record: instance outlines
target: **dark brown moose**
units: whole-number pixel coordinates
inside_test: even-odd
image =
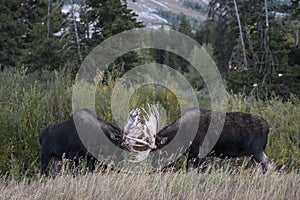
[[[95,169],[95,163],[97,160],[87,149],[83,144],[78,134],[74,121],[74,114],[69,119],[63,122],[57,124],[51,125],[42,130],[41,135],[39,140],[41,149],[40,156],[40,163],[39,180],[43,175],[48,173],[47,168],[52,157],[59,163],[64,155],[66,159],[69,159],[74,161],[76,167],[78,166],[80,157],[86,157],[87,161],[87,166],[91,172]],[[86,109],[83,109],[76,112],[79,118],[88,118],[82,123],[86,123],[87,127],[96,129],[100,127],[102,130],[111,141],[118,146],[121,146],[122,138],[123,133],[122,130],[107,122],[101,119],[95,117],[92,112]],[[60,169],[59,164],[56,167],[56,173],[58,173]],[[95,137],[94,140],[98,140]]]
[[[250,156],[257,162],[261,164],[263,172],[266,172],[270,166],[271,162],[264,152],[268,139],[269,127],[267,122],[261,117],[251,114],[240,112],[227,112],[225,118],[225,122],[219,138],[210,153],[214,153],[216,156],[225,157],[233,157]],[[180,117],[157,133],[157,139],[162,141],[156,141],[158,149],[168,144],[176,135],[180,127],[186,127],[186,131],[188,131],[190,124],[195,121],[199,123],[196,135],[191,144],[185,153],[187,157],[187,169],[191,165],[196,168],[205,161],[206,156],[199,158],[199,147],[201,146],[210,124],[212,111],[201,108],[199,109],[192,109],[188,110]],[[175,165],[173,163],[167,167]]]
[[[58,124],[50,125],[42,131],[39,142],[41,147],[40,160],[40,165],[39,180],[48,171],[47,169],[51,158],[55,158],[58,164],[62,161],[63,154],[66,159],[72,159],[75,163],[75,167],[78,167],[80,157],[86,157],[87,161],[87,166],[91,172],[95,169],[95,162],[97,159],[92,155],[98,155],[104,148],[112,154],[113,149],[106,149],[113,146],[102,146],[101,140],[108,138],[108,142],[114,144],[118,150],[120,148],[134,153],[133,155],[134,159],[139,159],[142,154],[132,148],[140,142],[148,147],[152,148],[156,147],[154,143],[155,139],[151,133],[156,133],[155,121],[158,122],[156,114],[158,114],[156,109],[153,105],[148,105],[152,114],[143,116],[143,121],[147,126],[141,125],[140,111],[138,108],[131,110],[124,128],[123,130],[97,117],[88,109],[82,109],[77,111],[67,120]],[[83,144],[82,139],[78,134],[78,130],[84,134],[85,145]],[[60,166],[56,165],[56,173],[60,172]],[[102,163],[104,171],[107,166]],[[102,137],[104,132],[106,137]],[[141,140],[139,136],[143,136]],[[143,133],[147,133],[144,136]]]

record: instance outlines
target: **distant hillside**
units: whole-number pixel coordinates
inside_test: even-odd
[[[167,26],[172,26],[173,24],[178,25],[180,18],[182,14],[186,15],[190,22],[191,22],[192,26],[196,26],[200,24],[206,19],[206,15],[208,2],[207,0],[166,0],[162,1],[156,0],[136,0],[136,2],[128,1],[128,7],[138,14],[138,20],[143,21],[146,26],[159,27],[162,25]]]
[[[191,22],[192,27],[196,27],[200,24],[206,19],[207,9],[208,4],[209,0],[166,0],[162,1],[156,0],[137,0],[134,2],[131,0],[127,0],[128,7],[134,11],[138,16],[138,20],[143,21],[146,26],[155,27],[161,27],[162,25],[166,26],[179,25],[182,14],[186,15],[187,19]],[[64,12],[68,12],[70,9],[71,0],[66,0],[64,3],[65,5],[63,9]],[[74,4],[85,5],[85,0],[73,0]]]

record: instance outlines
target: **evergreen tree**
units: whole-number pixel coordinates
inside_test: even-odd
[[[272,91],[279,92],[277,82],[279,72],[285,71],[289,68],[288,63],[289,48],[286,45],[286,39],[287,29],[284,25],[285,18],[278,14],[281,10],[282,4],[275,1],[258,1],[260,0],[251,1],[247,0],[243,1],[236,1],[236,8],[231,1],[219,0],[212,0],[210,4],[209,20],[216,24],[214,30],[210,30],[210,33],[214,33],[213,41],[214,55],[221,73],[226,74],[228,87],[236,92],[243,92],[250,93],[253,89],[260,91],[255,93],[260,95],[260,97],[268,97]],[[199,40],[204,40],[207,38],[202,38],[198,36]],[[291,12],[285,12],[289,17]],[[243,36],[244,44],[243,46],[241,38]],[[253,88],[254,83],[259,87]],[[237,19],[241,19],[239,24]]]
[[[84,22],[92,26],[91,30],[88,25],[85,25],[84,33],[89,33],[90,37],[86,37],[83,41],[86,50],[85,55],[91,50],[103,41],[108,38],[114,35],[130,29],[143,27],[142,23],[136,20],[137,15],[130,10],[132,9],[128,9],[126,1],[114,0],[87,0],[84,8],[81,13],[82,16],[84,16]],[[138,54],[134,52],[130,52],[118,59],[111,65],[106,73],[107,77],[105,78],[108,79],[108,76],[113,75],[110,78],[114,79],[121,75],[132,68],[140,64],[140,61],[138,57]]]
[[[186,16],[187,15],[182,15],[181,17],[179,26],[178,31],[188,36],[192,36],[192,28],[189,21],[188,20]]]
[[[29,1],[23,4],[23,22],[26,27],[26,31],[25,36],[23,42],[24,47],[20,61],[20,63],[28,67],[29,71],[33,71],[48,67],[52,69],[58,68],[59,66],[63,66],[65,62],[64,55],[66,55],[65,49],[63,49],[65,42],[62,37],[63,24],[65,17],[61,11],[61,4],[57,4],[57,3],[50,0],[33,1],[27,0]]]
[[[9,66],[14,66],[19,60],[21,54],[22,42],[22,37],[24,37],[25,29],[22,19],[22,10],[20,7],[22,1],[18,0],[3,0],[0,5],[0,30],[1,28],[0,35],[0,65]]]
[[[65,48],[69,50],[68,55],[69,56],[68,60],[76,73],[79,67],[83,60],[83,56],[84,52],[86,49],[84,41],[88,36],[88,34],[90,34],[85,32],[85,26],[89,27],[89,23],[85,21],[85,17],[84,12],[81,11],[87,7],[84,5],[76,4],[75,1],[71,0],[70,3],[71,8],[70,9],[68,14],[67,12],[67,20],[68,28],[66,34],[68,42],[68,44]],[[81,13],[80,15],[78,14]]]
[[[233,3],[232,1],[220,0],[212,0],[209,4],[208,21],[205,23],[209,26],[207,30],[208,35],[214,35],[211,42],[214,48],[214,52],[213,54],[218,66],[219,70],[222,74],[226,74],[228,70],[228,64],[231,58],[231,54],[234,48],[237,43],[238,33],[237,21],[236,20]]]
[[[142,23],[136,21],[137,14],[133,13],[131,9],[127,8],[126,1],[122,2],[119,0],[86,0],[86,7],[83,11],[83,15],[85,16],[85,21],[92,25],[92,29],[87,31],[92,32],[92,37],[88,38],[89,42],[88,44],[91,49],[93,48],[106,39],[114,35],[122,32],[128,30],[135,28],[143,27]]]
[[[216,22],[213,20],[206,20],[199,29],[196,30],[194,38],[200,45],[207,44],[213,44],[213,43],[216,39],[216,32],[215,34],[216,26]]]
[[[184,59],[180,56],[168,51],[168,50],[164,51],[160,50],[155,50],[156,54],[156,61],[162,61],[158,63],[162,63],[170,67],[171,67],[183,75],[189,82],[194,89],[199,90],[203,88],[204,86],[204,82],[198,71],[186,60]],[[181,18],[180,23],[178,28],[177,29],[174,25],[175,30],[179,31],[187,36],[193,37],[194,35],[193,36],[191,25],[185,15],[182,15]],[[183,49],[189,50],[188,47],[183,44],[184,45],[180,47]]]

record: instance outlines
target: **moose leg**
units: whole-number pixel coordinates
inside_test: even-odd
[[[88,170],[89,172],[93,172],[95,169],[95,165],[96,159],[91,155],[87,155],[87,164]]]
[[[176,162],[172,162],[168,164],[161,169],[160,172],[164,173],[168,172],[172,172],[176,167]]]
[[[267,171],[271,166],[271,161],[263,151],[262,152],[257,154],[253,156],[253,159],[257,162],[261,164],[262,170],[263,173],[267,172]]]
[[[189,148],[186,153],[187,160],[186,163],[186,170],[188,171],[191,165],[194,169],[196,168],[198,169],[202,163],[203,164],[206,160],[206,157],[200,158],[198,154],[199,154],[199,148],[198,148],[192,144]]]
[[[51,156],[43,152],[42,152],[40,156],[40,169],[38,177],[39,181],[44,174],[47,175],[48,175],[48,166],[51,159]]]
[[[200,166],[204,163],[205,163],[206,159],[206,157],[201,158],[198,156],[194,156],[190,154],[188,154],[187,159],[186,166],[186,170],[188,171],[190,167],[190,165],[195,169],[199,170],[197,171],[199,172],[204,170],[199,168],[201,167]]]
[[[78,174],[79,162],[79,158],[80,157],[76,156],[73,158],[74,164],[74,176],[77,176]]]
[[[191,166],[192,166],[194,169],[197,164],[197,156],[195,156],[190,152],[189,151],[187,155],[186,166],[186,170],[188,171]]]
[[[55,176],[59,175],[60,171],[62,167],[62,161],[58,159],[56,159],[55,162]]]
[[[193,167],[194,168],[198,169],[197,170],[197,173],[201,173],[206,172],[204,171],[208,168],[207,167],[205,163],[206,161],[206,157],[201,158],[198,156],[195,160],[193,164],[194,164]]]

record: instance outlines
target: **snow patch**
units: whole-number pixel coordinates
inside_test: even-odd
[[[167,23],[169,22],[165,19],[161,17],[156,14],[152,14],[155,18],[159,20],[165,22],[163,23]]]
[[[153,24],[150,23],[146,26],[149,28],[156,30],[158,30],[162,28],[165,30],[171,30],[172,28],[171,27],[167,25],[163,25]]]
[[[141,6],[145,8],[150,12],[155,12],[156,10],[145,5],[143,5]]]
[[[170,9],[165,5],[155,0],[152,0],[152,2],[153,2],[168,10]]]
[[[150,20],[157,20],[161,21],[165,23],[168,23],[168,21],[161,17],[153,13],[144,12],[140,12],[139,15],[140,18],[142,18]]]

